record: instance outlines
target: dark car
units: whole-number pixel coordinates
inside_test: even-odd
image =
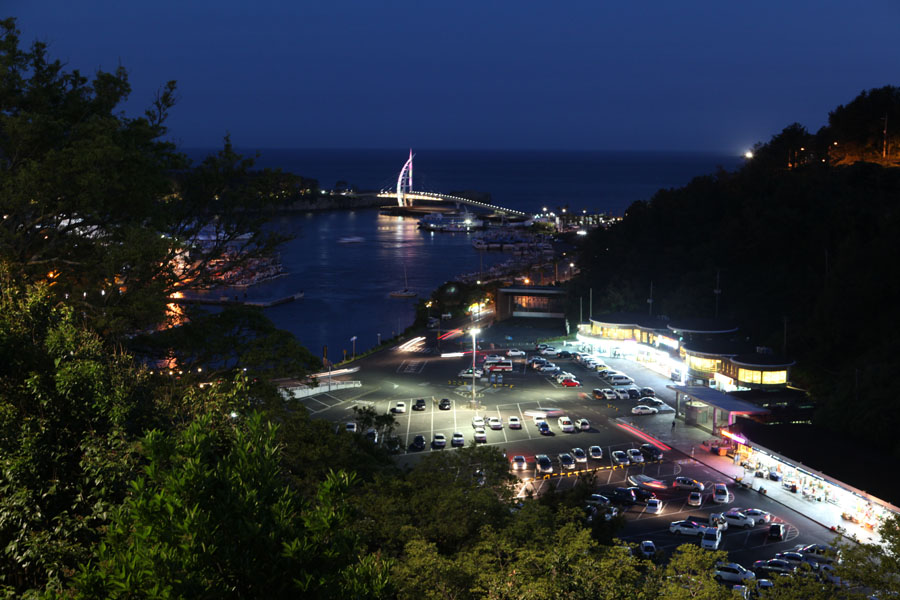
[[[655,446],[649,443],[645,443],[640,446],[640,451],[647,461],[654,460],[658,460],[662,459],[663,454],[661,450]]]
[[[605,400],[606,398],[601,389],[599,388],[595,388],[592,392],[594,399],[601,400]]]
[[[655,397],[655,390],[652,388],[648,387],[644,387],[640,389],[640,391],[641,395],[647,397]]]
[[[656,497],[656,494],[654,492],[638,487],[633,486],[626,489],[633,491],[637,501],[641,502],[645,502],[650,499]]]
[[[629,388],[625,391],[628,393],[630,399],[632,400],[636,400],[641,398],[641,394],[639,389],[637,388]]]
[[[779,559],[771,559],[767,560],[761,560],[754,562],[752,570],[759,576],[767,576],[781,574],[789,574],[795,572],[795,567],[787,561]]]
[[[419,398],[421,399],[416,399],[413,404],[412,409],[417,411],[421,411],[425,410],[426,406],[426,402],[425,399]]]
[[[440,401],[439,405],[439,409],[442,410],[450,410],[452,405],[451,406],[451,402],[448,398],[444,398]]]
[[[772,523],[769,528],[768,537],[780,540],[784,539],[786,532],[786,528],[784,523]]]
[[[563,350],[558,352],[557,357],[560,358],[571,358],[571,355],[572,356],[570,352],[565,350]]]
[[[551,431],[549,425],[545,422],[541,422],[538,426],[539,433],[543,435],[550,435]]]
[[[416,435],[413,441],[410,445],[410,450],[424,450],[426,443],[425,437],[422,435]]]
[[[637,497],[632,489],[622,487],[618,487],[613,492],[610,498],[612,502],[629,505],[637,503]]]

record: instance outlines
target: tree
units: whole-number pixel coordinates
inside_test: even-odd
[[[50,282],[55,297],[66,298],[102,330],[119,333],[161,322],[168,295],[181,287],[207,285],[215,262],[225,270],[270,252],[282,238],[262,231],[262,209],[282,201],[271,173],[250,174],[252,162],[235,154],[227,137],[223,150],[190,170],[187,159],[164,139],[166,117],[175,104],[176,89],[174,81],[164,85],[143,117],[128,118],[116,110],[131,90],[123,67],[112,73],[98,72],[91,80],[49,58],[42,42],[22,50],[14,19],[0,20],[0,214],[0,262],[6,263],[16,279],[26,282]]]
[[[285,482],[279,460],[276,427],[254,412],[232,424],[218,425],[216,415],[202,416],[175,437],[152,431],[141,444],[147,462],[142,475],[131,482],[131,492],[114,519],[94,558],[83,566],[72,582],[76,597],[257,598],[326,598],[344,594],[360,598],[377,598],[390,589],[387,574],[390,563],[373,554],[362,556],[352,525],[352,513],[343,499],[356,478],[344,472],[328,474],[310,501],[303,501]]]
[[[715,563],[727,560],[727,553],[723,551],[709,551],[692,544],[683,544],[676,549],[666,567],[660,572],[654,597],[669,598],[676,600],[684,599],[727,600],[732,594],[714,579]]]

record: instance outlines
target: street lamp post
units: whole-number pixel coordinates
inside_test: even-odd
[[[477,416],[477,407],[475,393],[475,385],[476,351],[476,337],[480,330],[479,328],[472,328],[470,332],[472,336],[472,356],[471,389],[472,393],[471,400],[472,406]]]

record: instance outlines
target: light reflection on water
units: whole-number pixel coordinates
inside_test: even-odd
[[[404,329],[413,322],[415,302],[428,297],[433,289],[463,273],[479,271],[481,264],[479,254],[471,245],[471,234],[426,232],[418,229],[416,219],[380,215],[376,209],[283,215],[274,220],[273,227],[297,236],[284,245],[281,258],[288,275],[248,288],[247,299],[270,300],[304,291],[305,299],[266,309],[266,313],[279,328],[290,331],[315,354],[321,355],[323,345],[328,344],[328,357],[335,361],[341,358],[343,350],[351,351],[350,337],[357,336],[356,352],[375,346],[379,332],[383,340]],[[409,288],[419,293],[416,298],[390,298],[390,291],[404,288],[404,264]],[[484,269],[508,259],[511,255],[494,252],[483,254]],[[339,238],[360,236],[365,240],[358,243],[339,243]]]

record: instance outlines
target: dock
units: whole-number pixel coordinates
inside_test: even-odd
[[[304,297],[304,292],[302,291],[291,295],[269,300],[252,300],[242,299],[237,296],[220,296],[216,297],[210,296],[185,295],[177,298],[170,297],[169,301],[178,304],[192,304],[226,306],[246,306],[262,308],[267,308],[299,300]]]

